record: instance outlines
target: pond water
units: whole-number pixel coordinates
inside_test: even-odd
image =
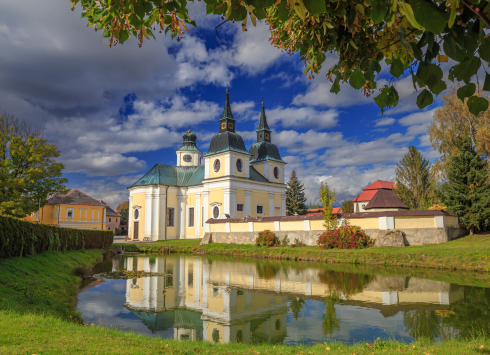
[[[222,342],[306,344],[337,340],[348,343],[392,338],[409,342],[419,338],[428,338],[435,341],[468,336],[478,331],[490,335],[490,288],[475,287],[437,280],[448,280],[449,271],[435,272],[361,267],[350,265],[330,265],[302,262],[287,263],[256,260],[238,260],[190,255],[150,256],[118,256],[96,266],[96,272],[130,270],[160,273],[165,275],[124,280],[107,278],[105,283],[92,284],[78,295],[78,308],[85,322],[171,339]]]

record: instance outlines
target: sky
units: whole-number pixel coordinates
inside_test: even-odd
[[[268,26],[260,21],[255,28],[249,23],[247,32],[241,31],[241,24],[226,23],[218,28],[221,43],[214,28],[222,22],[220,18],[205,14],[205,2],[198,1],[190,6],[190,15],[198,24],[180,42],[162,33],[139,48],[135,37],[110,49],[100,33],[86,27],[86,20],[80,18],[81,8],[70,11],[70,0],[46,0],[27,4],[25,0],[0,0],[0,111],[12,114],[44,129],[44,137],[59,147],[69,188],[75,188],[97,199],[102,199],[114,208],[130,196],[127,188],[157,163],[176,165],[176,151],[182,144],[182,134],[190,127],[198,136],[198,149],[206,153],[211,139],[217,132],[228,85],[237,132],[243,137],[247,149],[255,142],[262,98],[273,139],[286,163],[286,178],[295,170],[304,184],[308,202],[318,202],[318,189],[322,181],[337,190],[338,202],[357,196],[364,187],[378,179],[394,181],[396,165],[411,145],[416,145],[430,161],[439,156],[430,145],[427,128],[444,92],[425,110],[418,109],[411,77],[407,75],[393,82],[400,95],[399,105],[383,114],[373,101],[379,90],[368,98],[344,83],[338,96],[330,92],[331,84],[325,76],[327,69],[337,61],[336,54],[329,54],[321,72],[311,80],[303,74],[304,65],[297,54],[291,56],[270,44]],[[378,89],[392,79],[385,65],[378,78]],[[448,66],[443,66],[446,79]]]

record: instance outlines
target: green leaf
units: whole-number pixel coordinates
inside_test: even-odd
[[[470,97],[475,93],[476,89],[476,85],[474,83],[470,83],[462,87],[457,90],[457,96],[464,104],[464,101],[466,97]]]
[[[421,109],[433,103],[433,95],[426,89],[424,89],[417,97],[417,106]]]
[[[352,87],[356,89],[360,89],[364,86],[365,80],[364,74],[359,70],[357,68],[351,75],[349,79],[349,83]]]
[[[490,76],[487,72],[486,74],[485,80],[484,84],[483,89],[485,91],[490,91]]]
[[[383,21],[388,8],[387,4],[384,1],[380,0],[370,0],[371,8],[371,18],[374,22],[375,23],[379,23]]]
[[[120,43],[124,43],[128,38],[129,40],[130,34],[129,32],[130,31],[121,29],[119,32],[119,37],[118,39]]]
[[[470,59],[466,59],[462,62],[460,64],[456,65],[450,69],[449,74],[449,80],[454,80],[451,78],[457,78],[458,81],[463,81],[467,84],[469,84],[471,79],[477,72],[480,66],[481,62],[479,57],[474,57]]]
[[[303,0],[303,2],[310,15],[314,15],[327,12],[326,11],[326,2],[323,0]]]
[[[481,59],[487,62],[490,62],[490,38],[485,38],[480,47],[478,51]]]
[[[378,61],[377,61],[373,59],[371,61],[367,71],[366,76],[367,80],[371,81],[372,83],[375,79],[374,71],[375,72],[379,73],[381,71],[381,67]]]
[[[286,1],[281,1],[281,2],[278,7],[278,16],[279,20],[283,22],[288,20],[289,18],[289,11],[286,7]]]
[[[447,89],[447,84],[442,80],[436,83],[436,84],[432,86],[431,91],[431,92],[437,96],[438,95],[443,91]]]
[[[393,106],[396,106],[399,100],[399,97],[397,92],[395,88],[392,86],[391,87],[385,86],[381,91],[379,95],[374,98],[375,103],[380,107],[382,112],[384,112],[384,108],[387,107],[389,108]]]
[[[410,42],[410,47],[411,45],[414,55],[414,56],[417,60],[422,61],[423,59],[423,53],[421,49],[416,45],[418,44],[414,42]]]
[[[468,107],[470,112],[476,116],[481,112],[487,110],[489,105],[488,101],[484,97],[473,96],[468,99],[467,104]]]
[[[444,37],[443,49],[446,55],[447,55],[452,59],[458,62],[461,62],[465,57],[465,53],[463,49],[455,40],[451,34],[446,34]]]
[[[400,5],[408,20],[413,27],[417,29],[422,30],[423,28],[416,20],[412,9],[410,5],[407,3],[403,2],[399,2],[399,6]]]
[[[443,78],[443,73],[440,67],[434,64],[420,63],[417,72],[417,77],[423,84],[428,86],[430,90]]]
[[[401,60],[397,58],[397,59],[392,60],[390,71],[390,73],[397,78],[404,74],[404,66]]]
[[[404,47],[409,47],[410,45],[408,41],[406,39],[406,29],[404,27],[400,27],[400,33],[399,31],[398,36],[402,45],[406,46]]]
[[[435,34],[441,34],[446,26],[449,20],[449,14],[445,12],[441,12],[435,4],[434,2],[425,0],[410,0],[409,2],[414,13],[415,19],[421,26],[425,28],[429,31]]]
[[[331,88],[330,92],[337,94],[340,92],[340,76],[337,75],[335,79]]]

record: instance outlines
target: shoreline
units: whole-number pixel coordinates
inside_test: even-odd
[[[223,256],[290,261],[310,261],[334,264],[338,263],[347,264],[355,264],[373,266],[388,266],[446,270],[472,271],[482,273],[490,273],[490,235],[465,236],[456,240],[441,244],[421,246],[413,246],[401,248],[387,247],[373,247],[365,249],[353,249],[349,250],[335,249],[328,250],[317,247],[258,247],[254,245],[222,244],[211,243],[203,246],[199,245],[201,239],[192,239],[159,241],[151,243],[114,243],[114,245],[125,245],[126,252],[157,253],[165,247],[171,246],[171,253],[182,253],[200,255]]]

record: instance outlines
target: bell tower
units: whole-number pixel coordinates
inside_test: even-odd
[[[219,119],[220,127],[220,133],[223,132],[230,132],[235,133],[235,124],[236,120],[234,118],[232,113],[230,104],[229,99],[228,86],[226,89],[226,96],[224,108],[222,116],[220,120]]]
[[[176,151],[177,157],[177,166],[201,166],[201,160],[202,152],[198,149],[196,144],[197,138],[196,133],[192,132],[189,125],[189,130],[182,135],[183,139],[183,145],[180,149]]]

